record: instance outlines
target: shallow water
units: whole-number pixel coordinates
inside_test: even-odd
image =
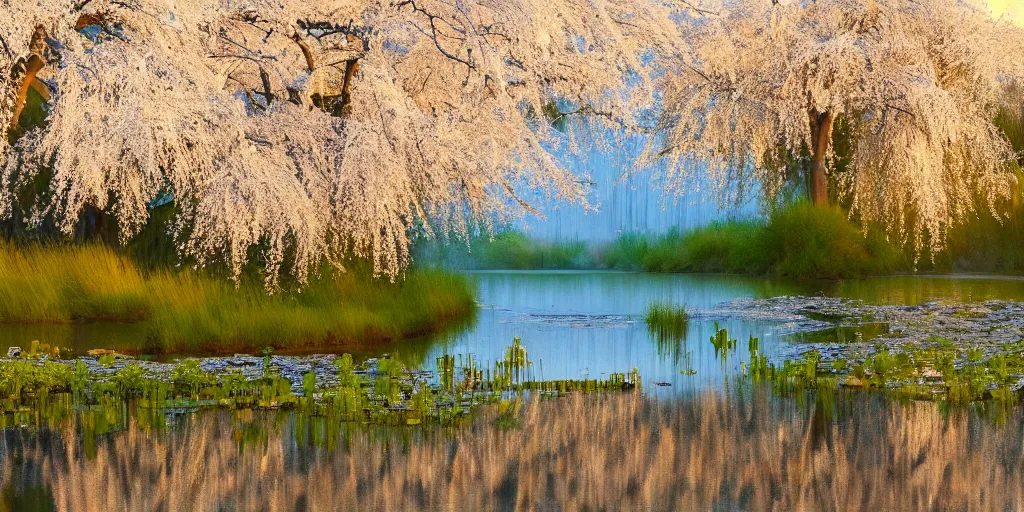
[[[841,281],[805,281],[722,275],[667,274],[579,271],[495,271],[470,273],[476,284],[480,310],[474,323],[463,331],[432,338],[403,341],[356,353],[363,358],[389,352],[412,366],[431,367],[440,354],[471,355],[478,361],[489,364],[502,359],[504,349],[518,336],[527,348],[537,378],[550,379],[606,378],[610,373],[638,369],[647,382],[671,383],[658,392],[671,392],[720,385],[723,376],[737,372],[749,354],[743,349],[724,365],[708,342],[718,324],[743,347],[751,336],[759,338],[760,350],[772,358],[781,346],[795,341],[789,333],[809,330],[808,324],[774,317],[762,318],[722,310],[722,303],[737,299],[795,295],[845,297],[883,304],[914,304],[930,301],[979,301],[993,299],[1024,301],[1024,279],[977,276],[900,276]],[[52,346],[68,347],[80,354],[93,348],[132,349],[139,346],[146,335],[145,324],[96,323],[65,325],[0,325],[0,354],[12,346],[28,347],[33,339]],[[650,331],[642,319],[649,305],[656,302],[685,306],[693,317],[682,339],[668,339]],[[814,339],[829,342],[828,332]],[[843,332],[838,332],[835,341],[842,341]]]
[[[747,312],[740,315],[721,306],[728,301],[745,298],[765,298],[786,295],[816,295],[851,298],[879,304],[914,304],[930,301],[1024,300],[1024,281],[1016,279],[973,277],[890,277],[853,281],[796,281],[721,275],[657,274],[609,272],[503,272],[473,272],[478,288],[477,299],[481,306],[477,321],[468,331],[444,340],[437,340],[425,353],[421,345],[406,355],[401,348],[390,348],[394,354],[418,365],[430,364],[440,354],[473,354],[478,361],[498,361],[512,338],[521,338],[539,375],[545,379],[600,377],[637,368],[646,382],[670,383],[657,391],[663,393],[721,385],[724,376],[736,373],[749,356],[745,346],[751,336],[759,338],[760,350],[772,358],[782,347],[795,341],[788,334],[809,329],[806,319],[797,320]],[[683,339],[664,339],[648,329],[643,319],[649,304],[656,302],[685,306],[692,316]],[[741,349],[724,364],[709,342],[717,324],[737,340]],[[848,332],[836,331],[833,335],[839,343]],[[829,341],[827,332],[815,341]],[[684,374],[683,370],[696,370],[694,375]]]
[[[123,408],[98,428],[73,414],[43,428],[5,428],[0,449],[0,510],[333,510],[343,506],[364,509],[754,509],[1021,509],[1024,505],[1024,424],[1020,410],[948,409],[936,403],[901,404],[883,396],[841,391],[840,396],[780,398],[732,379],[748,356],[746,341],[753,335],[769,356],[806,341],[828,341],[829,330],[809,340],[790,334],[828,325],[818,320],[727,307],[730,300],[795,295],[843,297],[884,304],[917,304],[930,301],[1024,300],[1024,280],[977,277],[894,277],[842,282],[803,282],[714,275],[661,275],[606,272],[475,272],[480,311],[473,327],[445,338],[417,340],[379,348],[415,366],[431,367],[442,354],[471,355],[487,368],[517,336],[527,349],[535,379],[602,378],[637,367],[644,382],[643,393],[529,402],[518,429],[507,431],[490,424],[495,411],[486,409],[462,428],[386,428],[331,424],[298,412],[210,411],[146,423]],[[0,326],[0,344],[25,346],[30,338],[48,342],[62,336],[78,350],[136,343],[139,326],[97,324],[81,326]],[[686,306],[692,316],[684,337],[672,340],[649,331],[642,318],[652,301]],[[709,341],[718,324],[741,348],[723,360]],[[836,342],[852,334],[835,328]]]

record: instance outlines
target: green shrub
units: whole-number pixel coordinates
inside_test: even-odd
[[[893,273],[907,267],[900,249],[887,241],[881,230],[873,229],[867,235],[838,208],[819,208],[806,203],[797,203],[774,211],[766,221],[754,220],[720,222],[686,231],[672,230],[663,235],[648,239],[635,234],[621,235],[606,253],[613,256],[610,266],[614,268],[636,268],[651,272],[679,272],[732,273],[809,278],[840,278]]]
[[[760,248],[771,256],[770,272],[775,275],[794,277],[833,278],[858,277],[868,275],[889,274],[902,268],[900,251],[886,241],[880,230],[871,230],[867,235],[838,208],[815,207],[807,203],[797,203],[772,213],[760,237]]]

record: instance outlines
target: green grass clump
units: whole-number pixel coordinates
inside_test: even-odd
[[[866,236],[861,228],[849,220],[844,212],[837,208],[816,207],[806,203],[797,203],[773,213],[760,236],[760,248],[770,256],[769,268],[772,274],[781,276],[827,278],[858,277],[868,275],[888,274],[903,268],[902,252],[894,245],[888,242],[879,229],[870,230]],[[747,250],[758,250],[753,246]]]
[[[144,322],[147,339],[139,341],[139,349],[157,352],[225,353],[258,350],[268,346],[281,349],[303,349],[354,342],[365,343],[399,339],[435,332],[469,317],[475,308],[470,288],[463,277],[436,270],[414,270],[396,283],[370,277],[369,273],[356,269],[345,272],[326,271],[298,291],[268,294],[261,283],[245,280],[239,284],[189,271],[158,270],[143,272],[130,260],[100,245],[43,247],[2,244],[0,248],[0,323]]]
[[[685,308],[670,304],[652,303],[648,308],[645,317],[645,321],[649,328],[658,332],[663,333],[672,337],[683,337],[688,326],[689,316]]]

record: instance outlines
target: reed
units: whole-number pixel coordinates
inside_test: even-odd
[[[637,244],[633,235],[625,235],[615,242],[615,246],[625,245],[631,249],[611,252],[633,254],[633,267],[650,272],[689,272],[767,275],[802,278],[844,278],[888,274],[910,268],[899,248],[888,242],[879,230],[870,230],[867,235],[839,209],[818,207],[805,203],[797,203],[776,210],[765,220],[730,221],[712,224],[686,231],[673,230],[650,240],[642,251],[636,250]]]
[[[645,317],[645,322],[652,331],[663,333],[668,336],[682,338],[685,334],[689,320],[689,316],[685,307],[672,304],[662,303],[651,303],[648,308]]]

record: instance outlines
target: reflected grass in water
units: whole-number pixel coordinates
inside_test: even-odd
[[[242,413],[224,411],[190,416],[168,434],[151,435],[136,427],[103,439],[92,457],[82,452],[79,434],[72,427],[46,432],[7,429],[0,455],[0,484],[9,489],[48,488],[59,510],[217,510],[222,508],[285,510],[375,510],[416,509],[497,510],[567,509],[676,510],[701,509],[802,510],[1018,509],[1024,506],[1022,430],[994,425],[982,409],[945,409],[934,403],[898,404],[870,394],[841,392],[831,401],[780,399],[756,385],[656,402],[639,394],[574,396],[566,400],[528,400],[518,415],[520,428],[504,429],[491,424],[502,412],[494,407],[462,430],[346,428],[328,433],[322,421],[286,412]],[[1021,424],[1020,412],[1015,410],[1007,423]]]
[[[857,324],[843,325],[837,325],[824,329],[814,331],[793,333],[787,336],[789,340],[799,343],[836,343],[841,344],[866,342],[890,334],[890,324],[885,322],[866,322]]]
[[[645,323],[657,347],[658,356],[669,356],[678,364],[681,356],[689,357],[685,345],[689,328],[689,316],[685,307],[672,304],[655,302],[650,304],[644,317]]]
[[[689,322],[689,316],[685,307],[661,303],[652,303],[648,308],[645,317],[645,322],[650,330],[668,337],[681,338],[685,335]]]

